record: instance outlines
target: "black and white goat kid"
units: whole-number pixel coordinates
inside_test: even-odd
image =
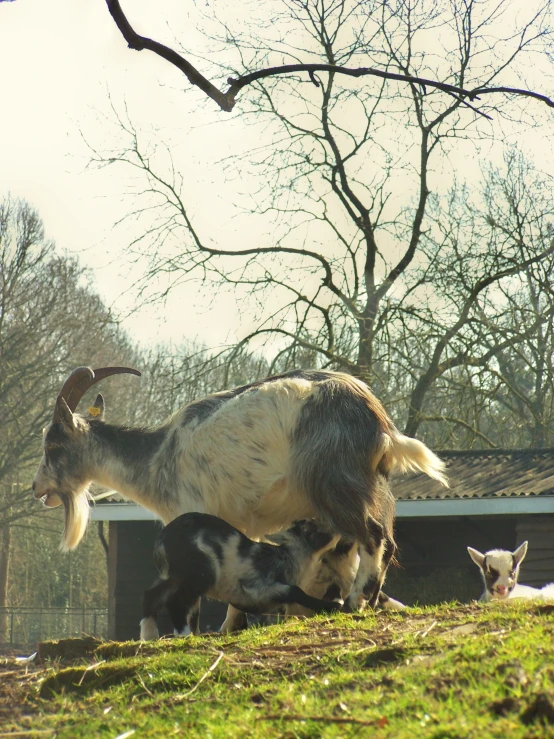
[[[540,589],[518,583],[520,565],[527,554],[528,542],[524,541],[514,552],[500,549],[489,550],[484,554],[473,548],[467,547],[469,555],[479,568],[484,582],[485,589],[479,600],[487,602],[492,600],[527,599],[550,600],[554,599],[554,584],[546,585]]]
[[[95,370],[82,366],[69,375],[57,399],[52,422],[44,431],[44,454],[33,483],[34,494],[48,506],[65,505],[65,524],[62,547],[72,550],[83,536],[89,516],[87,491],[92,480],[114,489],[153,512],[166,524],[186,511],[215,514],[253,539],[284,529],[295,520],[314,517],[325,529],[359,543],[360,563],[349,600],[353,608],[365,597],[375,606],[388,564],[396,550],[392,528],[395,504],[387,482],[391,471],[419,470],[447,485],[443,463],[423,443],[401,434],[366,385],[348,374],[323,371],[295,371],[215,394],[186,406],[162,425],[147,429],[128,428],[103,422],[103,397],[98,396],[90,419],[74,412],[84,393],[104,377],[124,372],[140,375],[136,370],[118,367]],[[243,624],[246,619],[231,608],[222,629],[226,631]]]
[[[161,531],[154,544],[154,559],[160,578],[144,595],[140,637],[144,640],[158,638],[156,616],[163,607],[167,607],[176,634],[183,634],[186,626],[196,635],[199,631],[200,598],[205,596],[231,604],[241,612],[257,614],[270,612],[283,605],[294,603],[319,613],[330,613],[340,609],[339,603],[318,599],[308,595],[298,586],[301,579],[313,579],[313,573],[325,552],[336,545],[339,537],[322,531],[313,521],[299,521],[279,536],[280,545],[252,541],[221,519],[207,514],[187,513],[176,518]]]

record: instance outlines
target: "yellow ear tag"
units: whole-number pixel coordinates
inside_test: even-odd
[[[97,407],[93,406],[88,408],[88,412],[92,417],[96,417],[100,415],[101,411],[101,409]]]

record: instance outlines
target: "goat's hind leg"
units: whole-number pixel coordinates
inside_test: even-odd
[[[191,633],[195,635],[199,634],[200,630],[199,625],[201,599],[199,596],[190,606],[187,613],[187,621],[188,627]]]
[[[200,597],[193,593],[185,586],[181,586],[177,592],[167,601],[167,609],[173,625],[175,636],[187,636],[191,633],[195,634],[199,634]]]
[[[220,628],[220,633],[230,633],[246,629],[248,626],[247,615],[242,611],[229,604],[228,607],[226,617],[224,622]]]
[[[398,611],[406,609],[406,605],[399,601],[389,596],[381,590],[379,594],[378,601],[378,606],[384,610],[394,611]]]
[[[158,581],[150,588],[144,592],[143,599],[143,617],[140,623],[140,640],[151,640],[159,638],[159,634],[156,622],[156,618],[159,612],[175,594],[178,587],[176,583],[171,580],[164,579]]]

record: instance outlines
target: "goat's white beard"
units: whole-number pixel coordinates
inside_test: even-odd
[[[90,496],[87,489],[75,494],[63,495],[62,500],[65,511],[65,524],[60,547],[62,551],[68,551],[74,549],[80,542],[86,530],[90,514],[89,499]]]

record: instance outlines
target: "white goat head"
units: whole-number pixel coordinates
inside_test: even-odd
[[[67,551],[77,546],[85,531],[89,516],[88,486],[92,478],[89,467],[93,451],[87,443],[91,422],[102,421],[104,408],[103,397],[98,395],[94,405],[89,410],[89,419],[74,413],[81,398],[94,384],[111,375],[123,373],[140,374],[137,370],[121,367],[111,367],[92,370],[87,367],[80,367],[73,371],[64,384],[57,398],[52,421],[43,431],[44,450],[43,455],[32,485],[35,498],[40,499],[46,507],[52,508],[63,504],[65,509],[65,522],[62,548]]]
[[[520,565],[527,552],[528,542],[524,541],[514,552],[498,549],[489,550],[484,554],[473,548],[467,547],[470,556],[480,569],[485,587],[485,591],[479,600],[504,600],[509,598],[517,584]]]

